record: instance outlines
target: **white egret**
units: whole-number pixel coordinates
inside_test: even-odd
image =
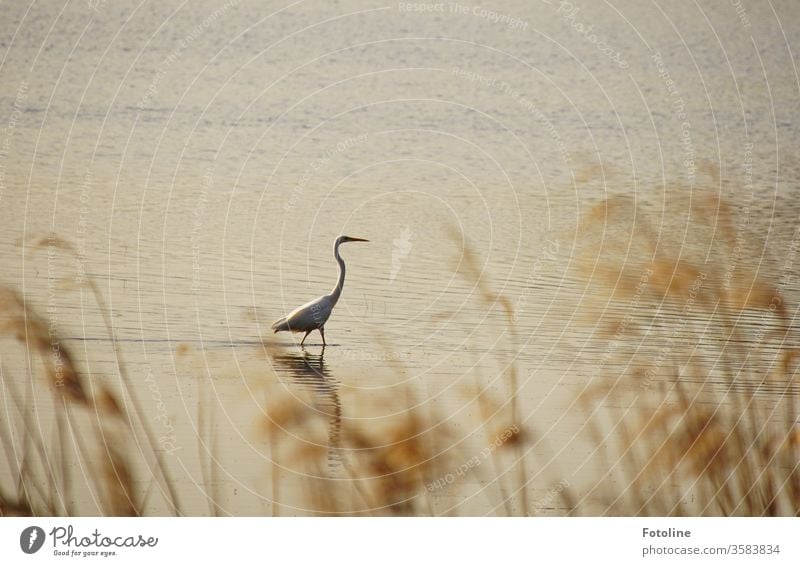
[[[369,240],[345,236],[336,237],[334,244],[334,256],[339,266],[339,274],[337,283],[330,293],[317,298],[297,308],[285,317],[274,322],[271,327],[275,333],[282,331],[306,332],[301,343],[301,347],[308,335],[314,330],[319,330],[324,346],[326,346],[324,330],[324,326],[331,314],[334,307],[340,298],[345,278],[345,264],[339,253],[340,244],[348,242],[368,242]]]

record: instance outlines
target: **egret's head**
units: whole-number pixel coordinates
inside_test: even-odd
[[[335,245],[337,245],[341,243],[352,242],[369,242],[369,240],[361,238],[351,237],[342,235],[337,238]]]

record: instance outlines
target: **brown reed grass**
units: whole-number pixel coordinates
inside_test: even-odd
[[[733,207],[721,196],[700,196],[678,212],[685,225],[667,219],[658,231],[652,229],[649,213],[631,199],[614,197],[596,206],[581,222],[581,234],[588,243],[578,267],[601,301],[619,304],[629,319],[636,319],[640,324],[593,321],[598,327],[610,329],[605,336],[629,346],[616,352],[628,375],[616,375],[604,368],[608,378],[587,389],[583,406],[593,415],[589,432],[610,472],[588,489],[578,503],[593,497],[605,502],[602,514],[633,515],[800,515],[800,453],[798,449],[797,366],[787,301],[777,280],[770,280],[736,256],[743,249],[758,249],[751,236],[735,225]],[[621,413],[603,407],[611,400],[629,407]],[[635,240],[647,253],[625,253]],[[673,323],[660,332],[664,312],[670,313]],[[621,489],[611,488],[611,475],[621,478]],[[674,238],[670,231],[675,224],[681,226],[682,234]],[[685,246],[686,234],[704,235]],[[671,240],[683,242],[678,248],[663,244]],[[708,242],[713,254],[701,246]],[[643,285],[642,273],[650,274]],[[595,267],[601,257],[602,269]]]
[[[151,449],[155,442],[128,381],[126,366],[117,348],[107,310],[95,282],[89,278],[86,284],[91,288],[117,353],[117,365],[123,384],[122,397],[103,382],[88,382],[78,365],[71,349],[60,337],[56,328],[13,289],[0,286],[0,336],[14,339],[20,347],[19,354],[9,357],[26,360],[28,376],[10,375],[5,371],[0,372],[0,380],[5,397],[16,409],[15,413],[7,412],[0,426],[0,439],[12,472],[16,477],[14,493],[6,493],[0,483],[0,515],[72,515],[76,513],[75,504],[76,490],[80,483],[89,491],[88,499],[99,502],[100,510],[106,515],[141,515],[145,502],[134,487],[134,474],[126,447],[135,447],[135,431],[149,437]],[[48,437],[31,415],[32,400],[43,387],[52,392],[56,437]],[[29,247],[34,253],[43,249],[73,256],[77,253],[69,242],[50,235]],[[166,488],[168,501],[176,513],[180,513],[173,487],[160,455],[152,448]],[[70,470],[76,466],[85,471],[83,479],[75,477]],[[137,420],[123,408],[133,405]],[[17,384],[25,385],[27,393],[21,393]],[[87,435],[88,429],[94,429],[95,435]]]

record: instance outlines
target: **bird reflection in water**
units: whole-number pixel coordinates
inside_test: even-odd
[[[313,394],[314,404],[313,409],[329,418],[328,435],[328,462],[330,468],[336,468],[342,464],[342,452],[340,442],[341,420],[342,409],[338,392],[339,383],[330,373],[325,364],[323,347],[319,354],[312,354],[304,349],[299,353],[295,351],[272,351],[270,356],[278,373],[289,376],[295,384]]]

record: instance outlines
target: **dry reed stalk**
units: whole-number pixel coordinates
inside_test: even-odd
[[[785,348],[789,330],[787,303],[778,285],[740,266],[724,286],[721,281],[722,268],[712,262],[700,267],[683,258],[672,259],[668,255],[669,247],[660,245],[651,262],[627,263],[614,256],[625,245],[604,243],[613,252],[602,260],[608,269],[595,271],[597,246],[592,243],[582,272],[591,279],[597,276],[615,298],[630,299],[632,274],[645,268],[651,271],[645,293],[678,309],[691,303],[691,316],[715,320],[724,340],[715,352],[715,365],[707,369],[701,358],[677,348],[664,363],[674,368],[675,378],[669,382],[647,383],[649,390],[637,392],[630,415],[615,425],[621,443],[608,449],[605,460],[612,461],[626,474],[627,489],[618,494],[608,493],[615,511],[623,514],[780,515],[800,515],[800,469],[796,443],[792,443],[797,427],[797,394],[793,350]],[[687,217],[687,230],[695,230],[697,224],[715,226],[719,254],[730,259],[733,247],[747,241],[734,227],[732,207],[723,199],[716,196],[697,198]],[[735,346],[745,341],[739,326],[744,310],[759,310],[777,321],[779,330],[764,334],[759,340],[774,340],[772,344],[755,343],[757,350],[768,344],[779,353],[773,371],[763,372],[747,352],[738,353]],[[628,220],[632,216],[646,222],[646,217],[627,208],[625,214],[618,214],[630,202],[613,199],[590,212],[580,226],[586,236],[614,225],[611,211]],[[779,399],[759,398],[740,385],[748,379],[755,383],[773,381],[784,385]],[[591,389],[586,400],[620,397],[620,375],[612,384]],[[595,418],[590,432],[596,442],[605,437],[608,426]],[[644,338],[629,324],[626,335],[616,337],[632,343]],[[689,326],[679,337],[697,343],[704,337]],[[719,362],[725,382],[717,386],[714,368]],[[641,405],[645,398],[658,402],[654,410]],[[701,290],[693,293],[694,283],[702,277],[704,283]]]
[[[490,309],[499,304],[506,318],[507,329],[511,337],[512,352],[516,353],[518,349],[518,340],[517,327],[514,321],[514,311],[512,301],[504,294],[495,292],[482,272],[476,255],[468,243],[462,240],[455,228],[450,227],[450,236],[452,240],[462,242],[460,266],[462,275],[473,283],[486,307]],[[517,442],[523,437],[515,434],[512,442],[507,444],[514,447],[516,468],[517,472],[516,487],[511,496],[518,493],[521,503],[520,515],[529,516],[528,476],[525,461],[526,453],[523,449],[523,442]],[[511,427],[516,427],[518,431],[523,431],[523,421],[520,417],[518,402],[519,389],[518,374],[515,355],[507,365],[504,372],[508,377],[509,401]],[[501,493],[501,497],[508,516],[513,514],[510,497]],[[487,435],[487,442],[493,442],[495,437],[486,429]],[[493,465],[498,466],[494,460]]]
[[[124,356],[118,345],[113,325],[110,318],[109,310],[94,278],[86,277],[83,282],[92,292],[95,301],[102,316],[104,325],[112,344],[117,368],[122,387],[122,393],[130,402],[133,407],[133,414],[119,411],[119,415],[127,419],[129,432],[133,435],[138,447],[138,431],[143,432],[152,456],[156,463],[155,467],[159,474],[162,490],[176,515],[182,514],[175,487],[170,473],[165,464],[163,456],[156,446],[155,436],[144,416],[144,412],[140,402],[132,386]],[[73,258],[78,258],[78,252],[72,244],[54,234],[50,235],[41,239],[32,246],[34,252],[47,248],[57,249]],[[119,408],[122,404],[116,398],[109,408],[113,411],[113,403]],[[109,399],[101,399],[101,403],[108,403]],[[137,418],[138,424],[133,421],[133,415]],[[76,371],[73,376],[77,379],[78,375]]]
[[[44,432],[31,422],[31,400],[21,398],[10,379],[3,373],[2,384],[7,396],[17,407],[18,423],[0,423],[0,439],[12,465],[17,468],[16,495],[2,494],[2,513],[21,512],[38,515],[74,515],[72,464],[82,463],[83,468],[94,459],[98,451],[103,455],[97,473],[86,476],[88,489],[95,499],[101,493],[105,512],[109,514],[135,515],[139,513],[133,489],[133,472],[122,447],[127,445],[123,430],[135,436],[133,422],[124,410],[120,398],[104,384],[94,382],[88,384],[76,363],[72,352],[59,336],[52,321],[40,316],[25,299],[12,289],[0,286],[0,336],[13,337],[22,346],[28,374],[29,394],[40,381],[36,377],[41,374],[55,396],[54,414],[55,424],[52,437],[45,437]],[[75,255],[75,251],[70,244],[56,237],[50,237],[31,247],[35,251],[45,246]],[[99,447],[93,447],[87,442],[73,414],[79,414],[81,424],[89,418],[97,433]],[[112,330],[97,285],[90,279],[89,284],[104,315],[104,320],[117,349]],[[118,355],[118,368],[124,381],[126,369],[124,362]],[[16,447],[15,435],[21,439],[22,453]],[[65,450],[69,446],[75,446],[74,452]]]
[[[126,457],[117,442],[104,442],[105,452],[102,461],[102,471],[106,503],[106,513],[113,516],[137,516],[141,514],[136,504],[131,470]]]

